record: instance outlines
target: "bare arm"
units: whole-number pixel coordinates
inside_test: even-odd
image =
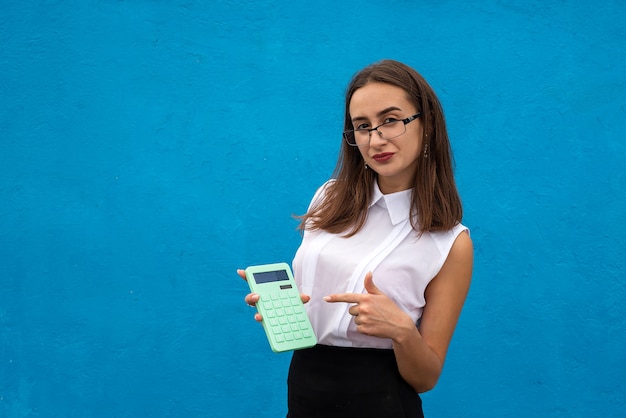
[[[361,294],[335,294],[325,297],[325,301],[355,303],[349,309],[349,313],[354,316],[358,331],[364,334],[391,339],[400,374],[417,392],[426,392],[434,387],[442,371],[447,350],[450,342],[470,285],[473,260],[473,251],[471,239],[467,233],[461,233],[457,238],[441,270],[428,286],[425,292],[426,302],[419,331],[409,316],[375,286],[371,272],[366,275],[364,282],[367,293]]]
[[[441,373],[450,342],[470,286],[473,262],[473,248],[471,240],[467,233],[461,233],[457,238],[441,270],[428,286],[425,293],[426,303],[421,320],[419,332],[410,321],[400,327],[402,331],[393,339],[393,345],[400,373],[407,382],[418,392],[424,392],[433,388],[437,382]]]

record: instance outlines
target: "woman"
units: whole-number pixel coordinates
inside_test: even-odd
[[[340,154],[333,178],[319,189],[301,223],[303,240],[293,262],[294,274],[319,342],[314,348],[294,352],[288,376],[288,417],[364,417],[423,417],[419,393],[433,389],[441,373],[447,350],[470,285],[474,251],[467,228],[461,224],[462,208],[453,175],[452,156],[441,105],[431,87],[415,70],[399,62],[386,60],[372,64],[355,75],[347,89],[345,105],[345,130]],[[258,300],[258,294],[248,294],[244,301],[253,306]],[[262,321],[258,312],[254,319]]]

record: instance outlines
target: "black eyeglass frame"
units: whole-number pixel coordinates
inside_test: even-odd
[[[362,146],[369,145],[371,139],[371,135],[373,131],[377,131],[381,138],[386,140],[393,139],[400,136],[406,132],[406,127],[403,133],[393,137],[389,138],[384,138],[381,132],[377,130],[382,126],[398,122],[402,122],[405,127],[409,123],[417,119],[421,116],[421,111],[405,119],[403,119],[385,122],[375,127],[368,129],[356,129],[345,131],[342,134],[348,145],[356,147]],[[355,135],[354,135],[356,131],[367,131],[369,139],[367,143],[361,144],[356,144],[356,139]],[[351,143],[349,139],[350,134],[354,139],[355,143]]]

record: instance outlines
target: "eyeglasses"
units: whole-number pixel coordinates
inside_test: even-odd
[[[368,145],[370,142],[372,132],[377,131],[381,138],[385,140],[389,140],[402,135],[406,132],[406,125],[421,116],[421,112],[405,119],[391,119],[373,128],[356,129],[343,132],[343,136],[349,145],[354,146],[361,146]]]

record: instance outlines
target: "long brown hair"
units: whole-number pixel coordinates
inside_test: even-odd
[[[442,107],[433,90],[423,77],[408,65],[392,60],[383,60],[370,65],[359,72],[353,77],[346,91],[344,131],[353,129],[349,108],[351,99],[355,91],[371,82],[387,83],[401,88],[405,91],[410,102],[414,104],[421,117],[424,132],[423,139],[424,152],[420,153],[413,183],[413,192],[411,206],[411,218],[413,228],[420,233],[430,231],[442,231],[450,229],[462,220],[462,207],[454,179],[452,153],[449,141]],[[372,169],[366,169],[364,161],[358,149],[349,145],[342,139],[341,149],[333,175],[336,180],[328,184],[325,191],[325,198],[315,203],[301,219],[299,229],[316,230],[321,229],[333,233],[344,233],[347,237],[356,234],[363,226],[366,220],[368,208],[377,174]]]

